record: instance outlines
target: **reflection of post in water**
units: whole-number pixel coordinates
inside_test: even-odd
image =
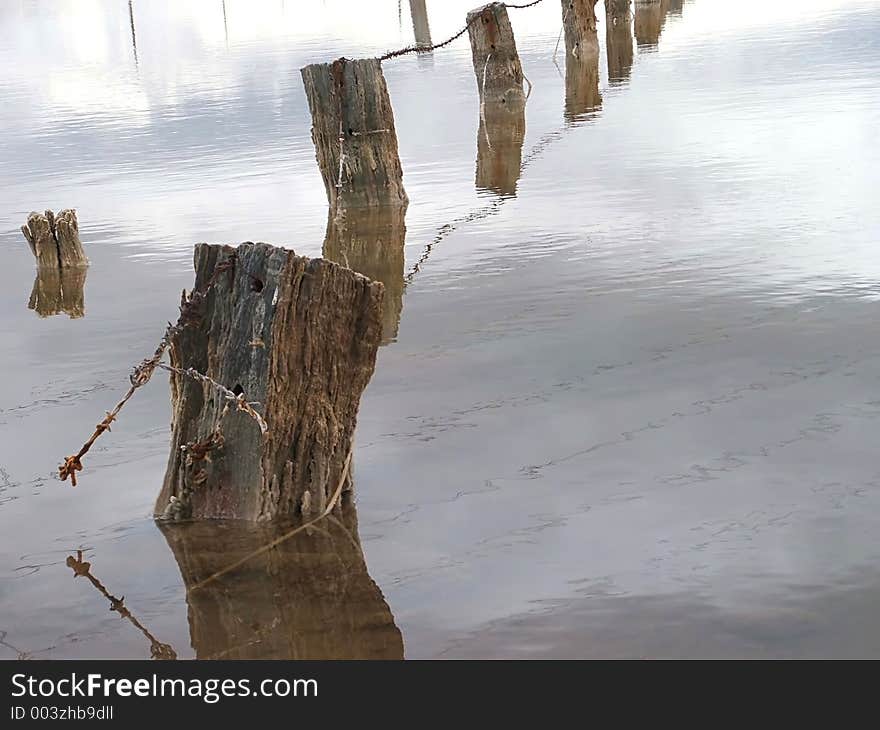
[[[668,0],[668,15],[680,17],[683,12],[684,0]]]
[[[151,648],[151,658],[162,660],[172,660],[177,658],[177,654],[170,645],[159,642],[137,619],[124,604],[124,595],[121,599],[113,596],[91,572],[90,563],[83,560],[83,552],[79,549],[76,556],[68,556],[66,563],[74,572],[74,577],[86,577],[99,592],[110,601],[110,610],[119,613],[121,617],[125,618],[141,631],[150,642]]]
[[[426,6],[426,0],[410,0],[410,10],[416,47],[425,48],[432,46],[432,42]]]
[[[582,57],[567,56],[566,60],[565,77],[566,93],[565,100],[565,118],[567,122],[576,122],[594,115],[601,109],[602,99],[599,89],[599,60],[597,54],[587,54]]]
[[[477,144],[476,185],[478,189],[488,190],[506,196],[515,196],[521,170],[522,150],[526,129],[524,101],[513,100],[509,103],[487,102],[481,104]]]
[[[658,44],[669,5],[669,0],[635,0],[635,19],[634,23],[636,42],[640,51],[656,49]]]
[[[354,504],[349,497],[329,517],[267,550],[262,549],[285,531],[281,526],[215,521],[159,524],[177,561],[186,587],[191,641],[198,659],[403,659],[403,640],[379,587],[369,577],[359,542]],[[243,564],[215,578],[211,577],[244,558]]]
[[[629,79],[634,57],[633,46],[631,0],[606,0],[606,41],[609,84],[614,85],[625,83]]]
[[[349,209],[335,215],[332,209],[328,215],[328,221],[323,250],[323,258],[345,266],[383,284],[385,288],[382,307],[382,345],[396,340],[402,308],[404,281],[405,206],[382,206],[373,208]]]
[[[72,319],[84,317],[84,288],[87,268],[38,268],[34,283],[28,304],[28,308],[35,311],[41,318],[51,316],[64,312]]]

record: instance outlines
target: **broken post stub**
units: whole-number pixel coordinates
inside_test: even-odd
[[[563,23],[566,49],[567,56],[583,60],[590,59],[599,55],[599,47],[596,26],[595,4],[598,0],[562,0]]]
[[[300,69],[312,118],[312,136],[318,164],[331,208],[338,209],[380,206],[406,206],[408,199],[404,189],[392,108],[380,61],[376,59],[353,60],[341,58],[331,63],[313,64]]]
[[[467,24],[475,73],[480,96],[481,104],[499,104],[520,105],[524,103],[523,83],[524,77],[506,7],[501,2],[495,2],[470,11],[467,15]]]
[[[56,215],[50,210],[46,210],[44,214],[33,212],[29,214],[26,224],[21,229],[40,268],[64,268],[89,266],[79,237],[76,211],[72,209],[64,209]]]
[[[172,339],[170,350],[171,366],[180,370],[192,368],[251,402],[260,402],[267,427],[264,434],[251,417],[232,407],[209,383],[174,372],[171,377],[172,445],[164,483],[155,508],[156,515],[168,520],[218,518],[253,520],[315,515],[332,506],[340,488],[349,489],[352,442],[361,395],[372,375],[382,330],[383,285],[329,261],[298,256],[294,252],[262,243],[244,243],[237,247],[202,244],[195,246],[195,292],[205,292],[187,300],[188,322]]]

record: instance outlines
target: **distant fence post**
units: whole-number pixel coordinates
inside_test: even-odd
[[[475,75],[482,104],[512,104],[523,103],[525,98],[523,91],[523,73],[507,11],[503,3],[495,2],[470,11],[467,15],[467,23]]]
[[[426,4],[426,0],[410,0],[410,11],[416,45],[421,48],[427,48],[431,46],[432,42]]]
[[[562,0],[563,23],[567,56],[583,59],[598,57],[599,49],[596,27],[595,5],[598,0]]]
[[[376,59],[352,60],[341,58],[331,63],[313,64],[300,69],[312,118],[312,134],[317,160],[331,208],[337,209],[408,204],[404,188],[393,113],[380,61]]]

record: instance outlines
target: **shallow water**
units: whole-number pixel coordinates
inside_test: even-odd
[[[150,354],[191,278],[192,244],[263,239],[311,256],[355,251],[352,241],[327,235],[326,202],[309,135],[310,122],[298,70],[308,62],[375,54],[414,42],[408,6],[389,0],[144,2],[115,0],[35,0],[0,3],[0,338],[0,657],[148,657],[166,645],[178,656],[878,656],[875,596],[880,589],[880,476],[873,429],[880,417],[880,346],[876,340],[880,165],[880,8],[873,0],[671,1],[636,8],[633,28],[607,28],[600,2],[598,89],[589,73],[566,78],[563,55],[554,60],[561,11],[554,1],[510,13],[531,93],[521,151],[514,131],[505,158],[477,172],[480,117],[469,49],[464,38],[432,54],[385,62],[409,200],[405,229],[386,235],[403,254],[363,264],[395,290],[375,375],[362,400],[354,462],[358,514],[204,588],[192,588],[221,562],[200,527],[170,538],[150,518],[168,453],[168,389],[159,376],[136,396],[88,456],[76,490],[54,478],[58,462],[77,448],[124,391],[130,366]],[[18,229],[30,209],[76,207],[89,258],[80,317],[40,316],[29,307],[34,262]],[[433,41],[458,31],[472,2],[427,2]],[[109,597],[125,597],[123,615],[85,576],[74,579],[78,549]],[[225,535],[230,560],[266,537]],[[353,619],[333,625],[333,607]]]

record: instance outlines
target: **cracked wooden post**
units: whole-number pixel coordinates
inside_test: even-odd
[[[605,0],[606,14],[606,42],[609,85],[618,85],[626,82],[630,76],[634,55],[633,46],[632,23],[631,0]]]
[[[596,25],[595,5],[598,0],[561,0],[566,52],[566,56],[582,59],[598,57],[599,49]]]
[[[350,456],[360,398],[372,374],[381,334],[382,285],[327,260],[302,258],[291,251],[261,243],[244,243],[237,247],[201,244],[195,247],[195,291],[206,292],[192,299],[192,319],[171,342],[170,355],[172,367],[192,368],[261,406],[269,430],[263,435],[252,418],[234,408],[226,412],[223,399],[212,386],[177,374],[171,376],[172,422],[171,452],[163,485],[154,511],[164,519],[215,518],[257,520],[318,514],[328,506],[340,483],[351,488]]]
[[[268,551],[258,552],[286,533],[282,525],[248,525],[242,522],[161,524],[160,528],[172,550],[185,585],[191,644],[198,659],[403,659],[403,639],[382,592],[369,575],[359,541],[354,503],[348,497],[338,511],[339,520],[325,520],[317,530],[300,532]],[[240,561],[240,567],[209,582],[204,580]]]
[[[21,229],[40,268],[67,268],[89,266],[79,237],[76,211],[72,209],[64,209],[56,215],[50,210],[46,210],[44,214],[33,212],[29,214],[26,224]]]
[[[467,15],[467,23],[475,75],[480,96],[481,104],[506,104],[515,105],[524,103],[523,81],[524,77],[506,7],[501,2],[495,2],[470,11]]]
[[[352,60],[341,58],[331,63],[312,64],[300,69],[312,118],[312,136],[318,164],[331,208],[338,209],[379,206],[406,206],[407,196],[404,189],[392,108],[379,59]]]
[[[404,248],[406,230],[405,223],[405,209],[401,207],[384,207],[361,210],[351,210],[340,216],[329,213],[322,254],[324,258],[347,267],[383,284],[385,289],[383,301],[381,344],[387,344],[396,340],[403,304],[405,259]]]

